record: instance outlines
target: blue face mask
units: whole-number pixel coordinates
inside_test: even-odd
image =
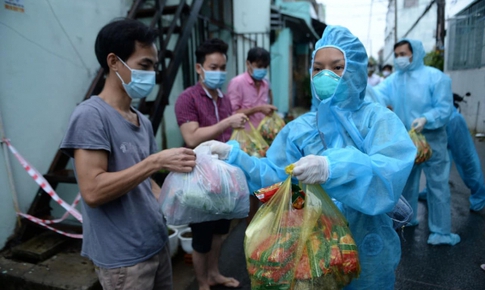
[[[208,71],[204,70],[201,65],[202,72],[203,71],[204,72],[204,76],[203,83],[210,89],[220,89],[225,82],[226,78],[226,72],[222,71]]]
[[[147,71],[131,69],[125,62],[118,57],[118,58],[131,72],[131,79],[130,83],[126,84],[118,73],[119,72],[115,72],[120,79],[122,83],[125,90],[130,98],[135,99],[145,98],[152,90],[155,85],[155,81],[156,75],[154,71]]]
[[[402,56],[394,59],[394,62],[396,69],[401,70],[405,70],[410,64],[410,57],[408,56]]]
[[[317,97],[321,101],[330,98],[334,94],[340,79],[340,77],[332,71],[328,70],[323,70],[313,76],[311,82]]]
[[[267,73],[267,69],[263,68],[253,68],[251,65],[252,71],[253,69],[252,77],[256,80],[261,80],[265,77]]]

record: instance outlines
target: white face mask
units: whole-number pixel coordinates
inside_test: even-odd
[[[395,58],[394,62],[396,69],[400,70],[404,70],[406,68],[410,65],[410,56],[403,56]]]
[[[392,72],[385,70],[387,71],[383,71],[382,73],[384,77],[386,77],[390,75],[391,73]]]

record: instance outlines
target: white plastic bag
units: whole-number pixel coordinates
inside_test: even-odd
[[[200,146],[194,150],[197,156],[196,161],[196,165],[191,173],[170,173],[166,178],[161,190],[160,200],[162,211],[165,216],[168,224],[177,225],[202,222],[223,219],[245,218],[248,214],[249,208],[249,191],[244,173],[238,168],[215,158],[210,155],[210,148],[207,146]]]

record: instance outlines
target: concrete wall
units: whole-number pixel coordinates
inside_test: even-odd
[[[467,103],[460,103],[461,112],[467,123],[469,130],[473,132],[485,132],[485,100],[484,96],[485,88],[485,68],[477,69],[457,70],[453,71],[449,71],[445,65],[445,72],[452,78],[452,86],[453,92],[462,95],[468,92],[471,92],[471,97],[465,99]],[[454,17],[458,13],[472,4],[477,0],[448,0],[445,7],[446,11],[445,14],[447,19]],[[445,40],[447,44],[455,40],[448,37]]]
[[[0,7],[0,58],[2,62],[0,69],[0,110],[6,135],[21,154],[42,173],[46,172],[57,150],[67,126],[70,115],[77,104],[81,101],[99,66],[94,53],[94,41],[99,29],[113,18],[125,15],[131,3],[129,0],[108,0],[100,1],[94,0],[74,1],[52,0],[41,1],[35,0],[24,0],[25,12],[16,12]],[[12,201],[12,193],[8,183],[5,158],[2,153],[0,157],[0,249],[4,246],[7,237],[13,233],[16,217]],[[21,211],[27,211],[37,191],[38,187],[14,158],[10,155],[13,171],[13,176]],[[66,197],[66,201],[71,202],[70,197]]]
[[[466,98],[466,103],[460,103],[461,112],[467,123],[469,129],[473,132],[485,132],[485,99],[484,95],[485,89],[485,68],[480,69],[461,70],[453,71],[449,71],[445,72],[452,78],[452,88],[453,92],[462,95],[470,91],[471,96]]]

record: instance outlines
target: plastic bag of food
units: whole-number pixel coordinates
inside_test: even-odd
[[[414,129],[414,128],[409,131],[410,138],[412,139],[412,140],[417,149],[417,152],[415,160],[415,164],[419,164],[424,162],[430,159],[432,154],[432,150],[427,141],[424,135],[420,133],[417,133]]]
[[[275,112],[270,116],[267,116],[262,120],[258,126],[257,130],[261,135],[268,145],[271,145],[276,136],[281,130],[285,125],[285,123],[283,119]]]
[[[277,189],[271,198],[261,206],[247,229],[244,244],[248,271],[251,281],[251,289],[296,289],[321,290],[340,289],[360,274],[360,267],[357,249],[346,220],[320,185],[302,185],[298,188],[291,184],[291,175],[284,182],[276,185]],[[295,193],[300,191],[304,193],[302,206],[295,206]],[[292,165],[286,168],[288,173],[292,173]]]
[[[178,173],[172,172],[166,178],[163,184],[159,201],[161,205],[162,211],[166,218],[168,224],[177,225],[223,219],[245,218],[248,214],[249,208],[249,191],[244,173],[238,168],[218,159],[210,155],[210,148],[207,146],[199,146],[194,150],[197,156],[196,161],[196,165],[191,173]]]
[[[266,156],[266,152],[269,146],[263,138],[249,121],[250,128],[248,131],[241,129],[234,129],[232,134],[230,140],[236,140],[239,144],[241,150],[245,152],[251,156],[254,156],[260,158]]]

